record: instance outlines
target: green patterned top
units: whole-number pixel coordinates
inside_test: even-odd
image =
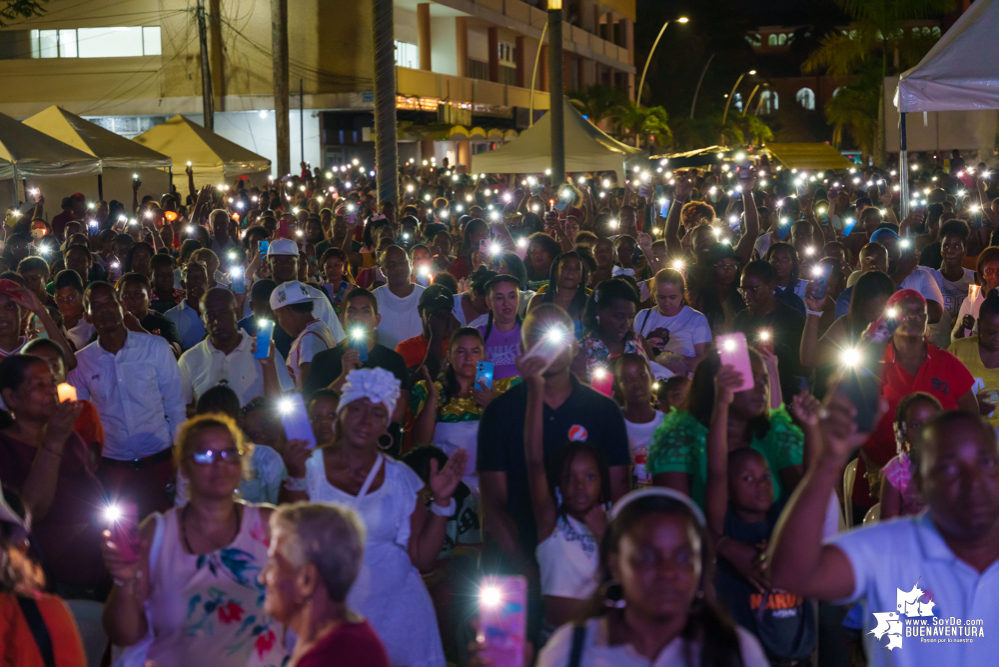
[[[653,435],[648,454],[647,471],[651,475],[667,472],[683,472],[691,476],[690,496],[703,510],[705,503],[707,467],[706,444],[708,429],[687,411],[671,409]],[[772,475],[775,500],[783,497],[779,471],[785,468],[802,464],[804,440],[802,430],[792,423],[791,417],[783,406],[769,413],[770,428],[762,439],[753,439],[751,447],[765,456]]]
[[[436,422],[456,423],[467,421],[479,421],[483,410],[471,397],[462,398],[454,397],[447,399],[443,396],[443,384],[439,381],[434,383],[440,397],[438,401]],[[428,398],[426,381],[419,381],[413,388],[410,395],[410,407],[414,417],[420,414]],[[493,387],[497,395],[501,394],[522,381],[518,375],[510,378],[494,380]]]

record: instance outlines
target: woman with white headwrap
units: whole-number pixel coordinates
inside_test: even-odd
[[[463,450],[455,453],[441,470],[432,461],[428,485],[434,500],[428,508],[417,500],[424,483],[408,466],[383,454],[378,443],[390,440],[387,429],[400,393],[400,384],[393,374],[381,368],[352,370],[340,396],[334,440],[330,446],[314,451],[301,467],[296,464],[294,455],[287,456],[289,472],[283,499],[338,503],[353,508],[364,520],[366,535],[362,568],[348,598],[348,607],[364,615],[385,644],[392,665],[444,666],[445,660],[432,603],[419,572],[431,570],[444,540],[447,518],[456,512],[452,495],[465,471],[467,456]]]

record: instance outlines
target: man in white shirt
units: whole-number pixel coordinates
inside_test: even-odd
[[[68,382],[76,388],[78,397],[92,402],[99,412],[105,433],[105,443],[99,475],[113,498],[122,498],[138,503],[141,517],[152,511],[164,511],[170,507],[169,487],[173,484],[172,444],[177,429],[186,417],[182,396],[179,369],[169,344],[162,337],[129,331],[124,325],[124,313],[112,285],[96,281],[89,286],[84,296],[87,317],[97,330],[98,339],[76,354],[78,365],[69,375]]]
[[[276,378],[266,378],[262,361],[253,357],[254,338],[238,329],[237,306],[234,294],[223,288],[213,288],[204,295],[201,304],[202,317],[208,335],[205,339],[182,355],[179,362],[181,377],[183,400],[190,413],[199,397],[206,391],[221,383],[232,389],[239,398],[240,405],[244,406],[254,398],[293,390],[294,386],[280,353],[275,352]]]
[[[387,280],[387,284],[372,291],[378,302],[378,311],[382,318],[377,331],[378,343],[390,349],[395,349],[399,342],[420,335],[423,331],[423,324],[418,308],[419,300],[424,288],[411,281],[412,268],[408,254],[402,248],[392,245],[383,251],[380,258],[379,265]]]
[[[822,525],[829,494],[842,478],[842,470],[852,450],[868,435],[856,433],[856,407],[838,391],[829,400],[821,427],[825,442],[783,513],[771,543],[769,566],[773,586],[809,598],[846,603],[862,601],[864,650],[871,666],[993,665],[999,650],[999,596],[999,446],[994,430],[980,416],[955,410],[932,417],[917,435],[912,450],[913,481],[927,504],[926,513],[871,525],[842,534],[823,545]]]
[[[182,285],[186,292],[186,297],[181,303],[165,312],[164,316],[174,322],[181,337],[183,349],[189,350],[199,343],[204,337],[206,332],[200,314],[200,300],[208,286],[208,278],[207,267],[200,262],[192,261],[185,266]]]
[[[318,319],[313,313],[315,302],[325,299],[323,295],[315,296],[309,292],[306,285],[296,280],[280,284],[271,294],[270,305],[277,322],[285,332],[294,337],[288,356],[287,368],[297,387],[301,389],[305,385],[313,359],[317,354],[335,346],[337,342],[324,322]]]
[[[292,239],[276,239],[269,244],[267,255],[267,259],[272,278],[278,285],[287,282],[298,280],[298,273],[299,251],[297,244]],[[330,330],[336,342],[342,341],[346,336],[331,303],[322,291],[308,285],[303,285],[314,300],[313,313],[317,319],[322,320]]]

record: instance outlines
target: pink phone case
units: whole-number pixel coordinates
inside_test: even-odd
[[[487,647],[481,654],[489,659],[489,664],[493,667],[524,667],[524,646],[526,630],[527,594],[527,582],[524,576],[514,575],[512,576],[487,576],[483,578],[480,600],[480,626],[479,641],[486,641]]]
[[[742,374],[742,383],[735,391],[745,391],[755,387],[755,383],[747,347],[747,340],[742,332],[717,336],[717,344],[722,365],[732,366],[734,370]]]

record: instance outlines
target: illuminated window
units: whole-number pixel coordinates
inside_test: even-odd
[[[768,45],[771,46],[777,46],[778,44],[778,39],[776,34],[770,34],[768,37]]]
[[[760,95],[760,101],[758,104],[758,114],[767,115],[777,110],[778,110],[778,95],[775,91],[765,90]]]
[[[741,93],[736,92],[733,98],[733,104],[738,111],[741,112],[743,111],[743,99]]]
[[[395,41],[395,62],[397,66],[415,69],[419,69],[419,50],[416,44],[407,43],[399,41]]]
[[[811,89],[806,87],[799,90],[796,94],[796,101],[804,108],[808,110],[815,110],[815,94]]]
[[[90,28],[51,30],[30,30],[30,58],[78,58],[131,57],[161,55],[161,36],[159,27],[102,27]],[[4,59],[12,57],[25,57],[12,54],[5,54]]]
[[[787,35],[785,34],[780,34],[778,38],[778,44],[784,46],[782,45],[786,45],[787,39]]]

